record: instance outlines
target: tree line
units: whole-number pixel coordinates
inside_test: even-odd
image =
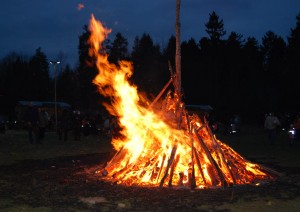
[[[244,38],[241,34],[234,32],[227,33],[224,26],[224,21],[213,10],[205,26],[206,36],[197,40],[193,38],[181,42],[181,60],[183,101],[187,104],[210,104],[221,119],[225,119],[230,114],[239,113],[244,120],[253,121],[267,112],[274,112],[281,113],[288,112],[295,113],[300,112],[300,104],[297,98],[300,91],[300,25],[300,12],[296,17],[296,25],[292,27],[286,40],[272,31],[267,31],[260,42],[254,37]],[[131,51],[129,51],[127,39],[119,32],[115,36],[113,40],[107,39],[103,46],[109,56],[109,61],[117,65],[119,60],[129,60],[133,62],[134,73],[131,79],[141,92],[147,93],[149,97],[157,95],[170,78],[169,63],[174,67],[176,42],[175,35],[170,37],[166,46],[162,47],[154,43],[150,35],[145,33],[135,38]],[[54,93],[54,78],[49,75],[50,68],[48,59],[41,48],[37,48],[35,53],[32,57],[15,53],[9,54],[0,61],[0,83],[1,111],[11,116],[14,116],[14,106],[18,100],[53,101]],[[68,65],[57,65],[56,87],[57,93],[57,101],[64,101],[81,110],[97,110],[105,99],[100,95],[92,81],[98,72],[94,66],[95,62],[88,54],[89,45],[87,41],[90,34],[88,27],[84,25],[83,32],[79,37],[78,52],[78,67],[72,68]]]

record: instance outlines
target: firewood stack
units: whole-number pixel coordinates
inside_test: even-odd
[[[123,126],[125,127],[134,125],[134,133],[128,136],[127,140],[112,140],[113,144],[123,144],[114,156],[99,173],[106,180],[130,186],[134,185],[141,186],[174,187],[196,188],[227,187],[232,185],[251,184],[256,184],[276,179],[278,173],[265,167],[252,163],[241,156],[227,145],[218,140],[212,132],[205,117],[200,117],[195,114],[189,114],[182,100],[181,83],[181,63],[180,40],[180,24],[179,22],[180,0],[176,0],[176,55],[175,59],[176,73],[169,62],[169,66],[171,77],[169,81],[157,96],[147,109],[134,110],[138,113],[130,117],[135,117],[127,122],[123,121]],[[172,82],[173,88],[168,89]],[[143,123],[138,121],[143,119]]]
[[[217,187],[227,187],[232,185],[249,184],[256,184],[263,181],[275,180],[278,173],[265,167],[252,163],[241,156],[231,148],[217,139],[211,130],[205,116],[201,117],[195,114],[189,114],[185,107],[183,102],[178,102],[178,93],[176,92],[177,80],[176,73],[173,73],[170,66],[172,76],[170,80],[150,106],[160,111],[154,111],[160,115],[161,119],[171,127],[184,134],[183,140],[178,140],[176,136],[169,135],[170,152],[164,152],[165,149],[160,146],[161,142],[153,142],[144,147],[143,151],[133,163],[131,160],[130,151],[125,147],[118,151],[112,159],[107,164],[100,173],[104,179],[127,185],[131,185],[180,187],[200,188]],[[184,148],[189,155],[189,161],[186,161],[185,167],[187,167],[185,171],[178,171],[184,161],[181,160],[184,155],[179,152],[179,148]],[[166,90],[172,81],[175,89]],[[156,134],[150,130],[146,133],[150,136]],[[166,93],[162,101],[158,100]],[[149,175],[145,181],[145,175]]]

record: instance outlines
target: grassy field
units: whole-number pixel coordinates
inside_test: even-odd
[[[33,159],[34,160],[40,160],[66,156],[81,155],[99,153],[108,152],[112,151],[112,147],[108,138],[95,135],[81,136],[81,140],[74,141],[70,132],[68,141],[59,140],[57,134],[53,132],[46,132],[45,138],[42,142],[42,144],[30,144],[28,139],[28,135],[26,131],[6,131],[6,134],[0,134],[0,165],[8,165],[25,160]]]
[[[223,135],[221,132],[216,134],[216,138],[227,144],[248,160],[269,166],[279,172],[286,171],[289,178],[285,178],[282,187],[282,182],[269,188],[269,191],[264,190],[258,191],[251,189],[245,192],[241,195],[232,193],[232,199],[225,201],[212,200],[208,197],[203,196],[197,201],[196,195],[203,195],[197,192],[191,193],[185,197],[173,197],[168,204],[164,201],[156,203],[160,208],[154,206],[146,211],[167,211],[164,205],[174,205],[172,211],[177,211],[175,205],[184,207],[185,204],[192,204],[196,206],[191,210],[186,208],[184,211],[262,211],[300,211],[300,146],[299,142],[292,146],[289,145],[289,140],[287,132],[281,131],[278,133],[275,145],[270,145],[265,132],[262,128],[256,128],[248,126],[243,128],[241,135]],[[40,205],[37,207],[32,198],[39,198],[38,194],[32,197],[26,195],[31,189],[24,187],[19,196],[15,197],[9,194],[0,194],[0,210],[7,211],[57,211],[58,208],[61,211],[113,211],[117,210],[126,211],[140,211],[136,208],[143,208],[151,207],[151,202],[148,201],[149,198],[155,198],[156,194],[150,194],[145,191],[146,195],[130,197],[136,192],[130,192],[123,195],[117,192],[125,192],[121,189],[115,193],[102,189],[94,191],[97,188],[90,182],[92,186],[89,187],[85,179],[82,179],[84,183],[78,185],[78,180],[72,179],[61,184],[60,180],[55,180],[58,175],[51,168],[45,169],[37,170],[33,173],[41,173],[47,177],[47,180],[43,179],[35,178],[33,174],[16,170],[11,173],[20,172],[24,181],[29,183],[37,188],[41,188],[41,196],[45,197],[45,200],[40,200]],[[46,137],[42,144],[31,144],[29,143],[26,131],[8,131],[4,134],[0,134],[0,168],[4,170],[15,165],[24,163],[29,160],[45,160],[62,157],[88,155],[101,153],[112,152],[112,147],[108,138],[94,135],[82,136],[80,141],[74,141],[71,136],[67,142],[59,140],[57,135],[53,132],[47,132]],[[8,173],[0,181],[0,187],[10,190],[16,183],[22,185],[21,179]],[[84,193],[89,198],[99,200],[99,203],[89,203],[86,207],[81,204],[77,192]],[[61,178],[70,178],[62,168]],[[46,196],[54,193],[58,193],[50,199]],[[66,190],[74,189],[76,192],[70,192],[66,195]],[[49,179],[53,175],[54,180]],[[96,184],[98,187],[102,184]]]
[[[290,167],[300,167],[300,141],[291,146],[289,138],[287,131],[278,131],[275,144],[270,146],[267,135],[263,128],[256,128],[249,126],[243,128],[241,135],[230,135],[224,136],[222,133],[216,134],[217,138],[231,147],[243,156],[249,159],[253,158],[270,163],[278,164],[279,166]]]
[[[112,150],[109,139],[104,137],[95,135],[81,136],[81,140],[75,142],[70,134],[67,142],[59,140],[57,134],[53,132],[47,132],[42,144],[30,144],[28,140],[27,131],[15,131],[9,130],[4,134],[0,134],[0,165],[5,165],[28,159],[44,159],[53,158],[61,156],[66,156],[99,153],[108,152]],[[280,131],[278,132],[275,145],[270,145],[268,142],[267,136],[264,130],[260,128],[248,127],[244,127],[241,135],[223,135],[221,132],[216,134],[216,138],[227,144],[240,154],[248,159],[254,158],[268,162],[277,164],[281,166],[300,167],[300,146],[299,142],[292,146],[289,145],[289,139],[286,131]]]

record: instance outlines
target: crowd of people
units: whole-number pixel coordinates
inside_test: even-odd
[[[80,140],[82,135],[86,136],[90,134],[96,134],[108,137],[119,136],[120,129],[117,123],[117,119],[115,117],[108,115],[102,116],[100,115],[92,117],[86,114],[82,114],[77,110],[73,110],[66,109],[59,113],[57,121],[57,125],[54,129],[57,131],[59,140],[68,141],[70,138],[70,134],[73,138],[73,140]],[[25,119],[27,126],[29,142],[33,144],[34,143],[41,144],[45,137],[45,133],[55,124],[48,114],[44,109],[37,107],[30,103],[25,115]],[[289,142],[292,146],[296,141],[300,141],[300,113],[292,120],[287,121],[287,120],[277,116],[272,112],[266,115],[264,123],[264,127],[267,133],[269,144],[273,145],[276,144],[277,134],[281,128],[287,128],[286,124],[290,130],[290,135]]]
[[[289,138],[289,143],[290,145],[294,145],[296,141],[300,142],[300,113],[299,113],[293,118],[290,117],[286,118],[281,118],[281,119],[272,112],[268,114],[267,114],[265,119],[264,126],[265,130],[267,131],[268,139],[270,144],[273,145],[276,143],[277,135],[278,131],[282,129],[284,130],[288,130]]]
[[[31,144],[40,144],[42,143],[47,131],[56,131],[58,136],[59,140],[67,141],[71,139],[76,140],[80,140],[82,136],[87,136],[91,134],[95,134],[110,137],[117,134],[117,123],[116,118],[108,115],[104,117],[100,115],[95,116],[91,117],[87,114],[84,114],[77,110],[73,110],[65,109],[59,112],[57,118],[57,126],[56,124],[55,117],[50,117],[46,110],[42,108],[36,106],[30,103],[26,111],[24,119],[26,124],[26,128],[28,132],[28,139]]]
[[[44,110],[35,106],[31,103],[29,103],[28,110],[27,110],[25,115],[25,119],[27,126],[26,126],[28,131],[29,141],[32,145],[34,143],[41,144],[45,136],[45,132],[48,125],[49,119],[48,113]]]

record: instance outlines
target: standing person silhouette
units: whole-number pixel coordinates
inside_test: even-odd
[[[277,131],[277,127],[280,126],[280,122],[277,116],[275,116],[273,112],[272,112],[268,114],[265,120],[264,126],[267,131],[268,135],[268,138],[271,145],[275,144],[275,140]]]
[[[76,110],[74,111],[73,112],[72,123],[72,127],[74,140],[80,140],[81,136],[81,126],[82,122],[80,114],[80,111]]]
[[[31,101],[29,104],[25,115],[25,119],[27,123],[27,129],[28,133],[29,141],[31,144],[35,143],[39,143],[38,130],[39,118],[39,114],[38,109]]]
[[[39,121],[38,125],[39,129],[38,128],[39,132],[39,143],[41,143],[45,136],[46,128],[48,127],[48,123],[49,119],[48,115],[44,109],[38,108],[39,116]]]

